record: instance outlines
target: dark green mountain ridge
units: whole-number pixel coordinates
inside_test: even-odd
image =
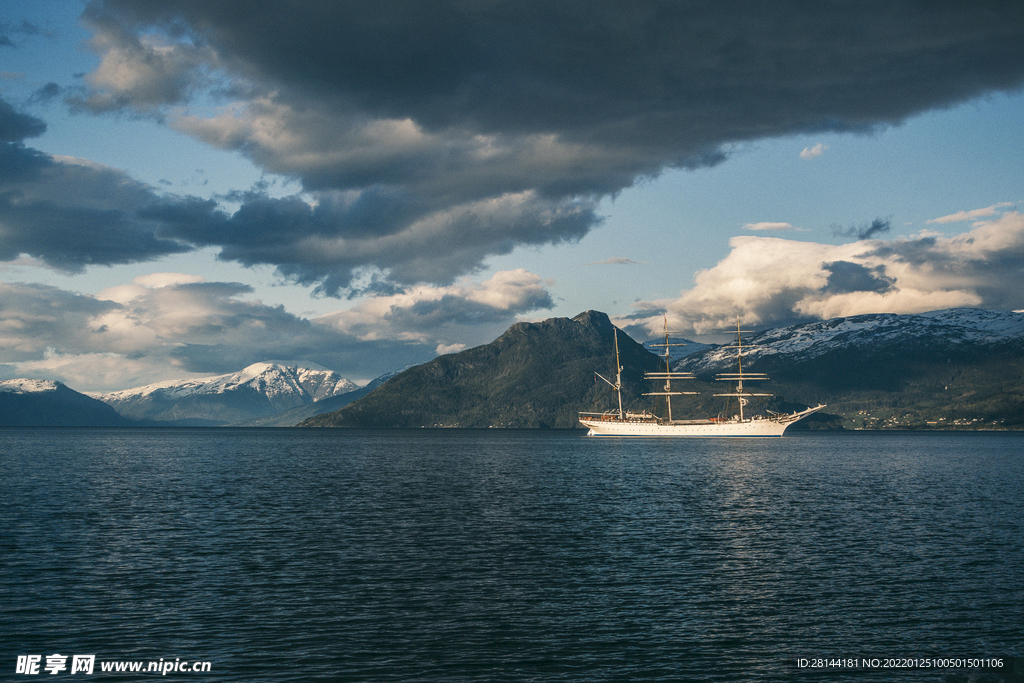
[[[589,310],[573,318],[554,318],[535,323],[517,323],[492,343],[441,357],[399,374],[368,395],[338,411],[308,419],[299,426],[378,427],[470,427],[577,428],[578,411],[611,409],[615,399],[607,384],[595,379],[595,371],[614,381],[614,328],[606,314]],[[620,331],[619,344],[623,367],[623,394],[632,397],[642,392],[642,374],[659,368],[659,359]]]

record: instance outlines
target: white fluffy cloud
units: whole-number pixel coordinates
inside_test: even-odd
[[[747,325],[769,325],[809,319],[824,319],[868,313],[913,313],[961,306],[1012,309],[1024,307],[1024,215],[1014,211],[975,224],[970,231],[952,236],[926,234],[890,240],[866,239],[847,244],[833,245],[755,236],[737,236],[730,241],[732,252],[714,267],[696,273],[694,287],[673,300],[636,303],[642,323],[651,333],[658,332],[663,311],[667,312],[671,326],[701,334],[723,329],[738,318]]]
[[[181,103],[196,89],[208,83],[202,75],[219,64],[214,50],[187,42],[174,42],[160,39],[153,34],[137,35],[120,29],[109,22],[93,23],[94,33],[89,43],[90,47],[102,56],[98,67],[84,78],[90,89],[87,96],[73,99],[73,104],[96,112],[120,109],[126,107],[141,111],[155,110],[163,106]]]
[[[782,222],[759,222],[757,223],[750,223],[743,226],[743,230],[760,231],[758,232],[773,231],[794,231],[800,229],[788,223]]]
[[[828,146],[822,143],[818,143],[813,146],[807,147],[802,150],[800,154],[801,159],[811,160],[820,156],[828,149]]]
[[[416,286],[394,295],[373,297],[354,307],[318,318],[317,322],[364,341],[388,338],[439,344],[447,352],[456,347],[442,337],[458,338],[459,330],[465,333],[467,327],[490,323],[505,323],[515,316],[534,310],[551,308],[552,302],[541,277],[522,269],[496,272],[490,279],[480,283],[465,281],[447,287]]]
[[[1000,212],[1000,210],[1013,205],[1013,203],[1007,202],[1002,202],[985,208],[968,211],[961,211],[948,215],[933,219],[929,219],[926,223],[933,224],[943,224],[968,221],[980,218],[985,218],[993,216]]]

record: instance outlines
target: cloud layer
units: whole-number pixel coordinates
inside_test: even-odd
[[[434,354],[459,350],[469,343],[488,343],[521,315],[551,306],[551,299],[539,277],[523,270],[499,272],[480,284],[467,283],[441,288],[421,286],[401,295],[371,298],[351,309],[311,320],[250,298],[251,288],[240,283],[206,282],[196,276],[163,272],[136,277],[132,282],[88,296],[40,285],[0,283],[0,345],[5,351],[0,378],[27,377],[58,379],[79,390],[112,391],[174,377],[204,376],[234,371],[254,362],[277,358],[314,361],[355,378],[367,378],[431,358]]]
[[[68,272],[80,272],[90,265],[108,265],[150,260],[169,254],[190,251],[193,247],[163,234],[161,224],[145,217],[144,212],[165,201],[149,187],[132,179],[121,171],[80,159],[50,156],[24,145],[24,139],[42,134],[47,128],[42,121],[14,110],[8,103],[0,99],[0,261],[12,261],[23,255],[35,257],[51,267]]]
[[[694,287],[675,300],[637,303],[638,312],[630,321],[655,334],[661,325],[661,312],[667,312],[672,326],[700,334],[725,329],[738,318],[745,324],[767,326],[868,313],[914,313],[962,306],[1001,309],[1024,309],[1024,215],[1012,210],[989,220],[975,223],[970,231],[949,237],[931,234],[888,240],[864,238],[850,244],[832,245],[754,236],[736,236],[730,241],[731,253],[714,267],[697,273]]]
[[[494,337],[517,318],[552,307],[547,283],[525,270],[507,271],[479,284],[464,280],[496,254],[583,238],[599,220],[598,201],[668,168],[692,168],[720,163],[735,143],[785,135],[872,130],[1024,82],[1024,15],[1019,2],[943,3],[874,1],[861,3],[629,2],[402,0],[384,4],[339,0],[284,3],[267,0],[94,0],[83,14],[100,62],[77,89],[48,83],[38,93],[98,115],[151,117],[210,146],[243,154],[265,171],[297,181],[302,191],[282,198],[259,188],[222,197],[168,196],[114,169],[83,160],[44,154],[25,143],[45,132],[45,123],[0,101],[0,261],[24,257],[71,274],[93,266],[152,261],[168,254],[213,247],[224,260],[274,266],[284,277],[332,296],[370,295],[350,309],[312,321],[257,302],[246,285],[155,274],[92,297],[36,285],[0,284],[0,340],[7,350],[4,373],[62,378],[77,387],[114,389],[166,377],[167,366],[202,374],[226,372],[267,357],[309,359],[361,377]],[[960,236],[883,240],[887,220],[836,231],[858,241],[837,247],[754,235],[733,238],[732,253],[675,300],[641,305],[641,318],[663,309],[696,330],[712,329],[740,313],[759,324],[876,310],[913,311],[957,305],[1024,307],[1012,284],[1020,281],[1021,216],[996,205],[935,219],[939,223],[985,218]],[[787,223],[745,225],[751,231],[796,230]]]
[[[539,245],[579,239],[597,222],[596,201],[666,169],[717,164],[733,142],[800,133],[868,130],[995,90],[1016,88],[1024,79],[1024,21],[1018,2],[955,4],[873,2],[837,4],[726,2],[722,3],[610,2],[393,2],[384,6],[352,1],[307,2],[160,0],[95,0],[85,13],[101,63],[72,102],[94,112],[124,111],[157,117],[212,146],[240,151],[265,170],[301,180],[303,196],[276,200],[251,192],[231,215],[212,203],[186,199],[147,214],[162,225],[164,238],[220,247],[222,258],[276,266],[284,275],[333,295],[356,291],[368,281],[384,292],[424,283],[447,286],[488,258],[526,244]]]

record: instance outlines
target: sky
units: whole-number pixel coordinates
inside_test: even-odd
[[[600,309],[637,340],[656,337],[666,323],[676,335],[711,341],[737,319],[757,329],[863,313],[914,313],[961,306],[1018,311],[1024,302],[1024,4],[1012,2],[660,2],[456,0],[382,2],[227,0],[12,0],[0,8],[0,378],[54,379],[95,394],[164,380],[224,374],[264,360],[309,360],[359,381],[493,340],[513,323]]]

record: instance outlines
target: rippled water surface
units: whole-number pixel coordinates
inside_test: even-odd
[[[95,680],[132,680],[130,675],[103,676],[98,662],[120,660],[211,661],[210,673],[161,676],[181,681],[601,681],[866,680],[855,674],[804,675],[791,664],[797,657],[954,657],[1024,654],[1024,434],[800,434],[768,440],[663,440],[586,438],[580,432],[439,430],[391,431],[162,429],[0,430],[0,679],[34,680],[13,674],[18,654],[97,654]],[[964,680],[949,672],[923,671],[883,675],[879,680]]]

